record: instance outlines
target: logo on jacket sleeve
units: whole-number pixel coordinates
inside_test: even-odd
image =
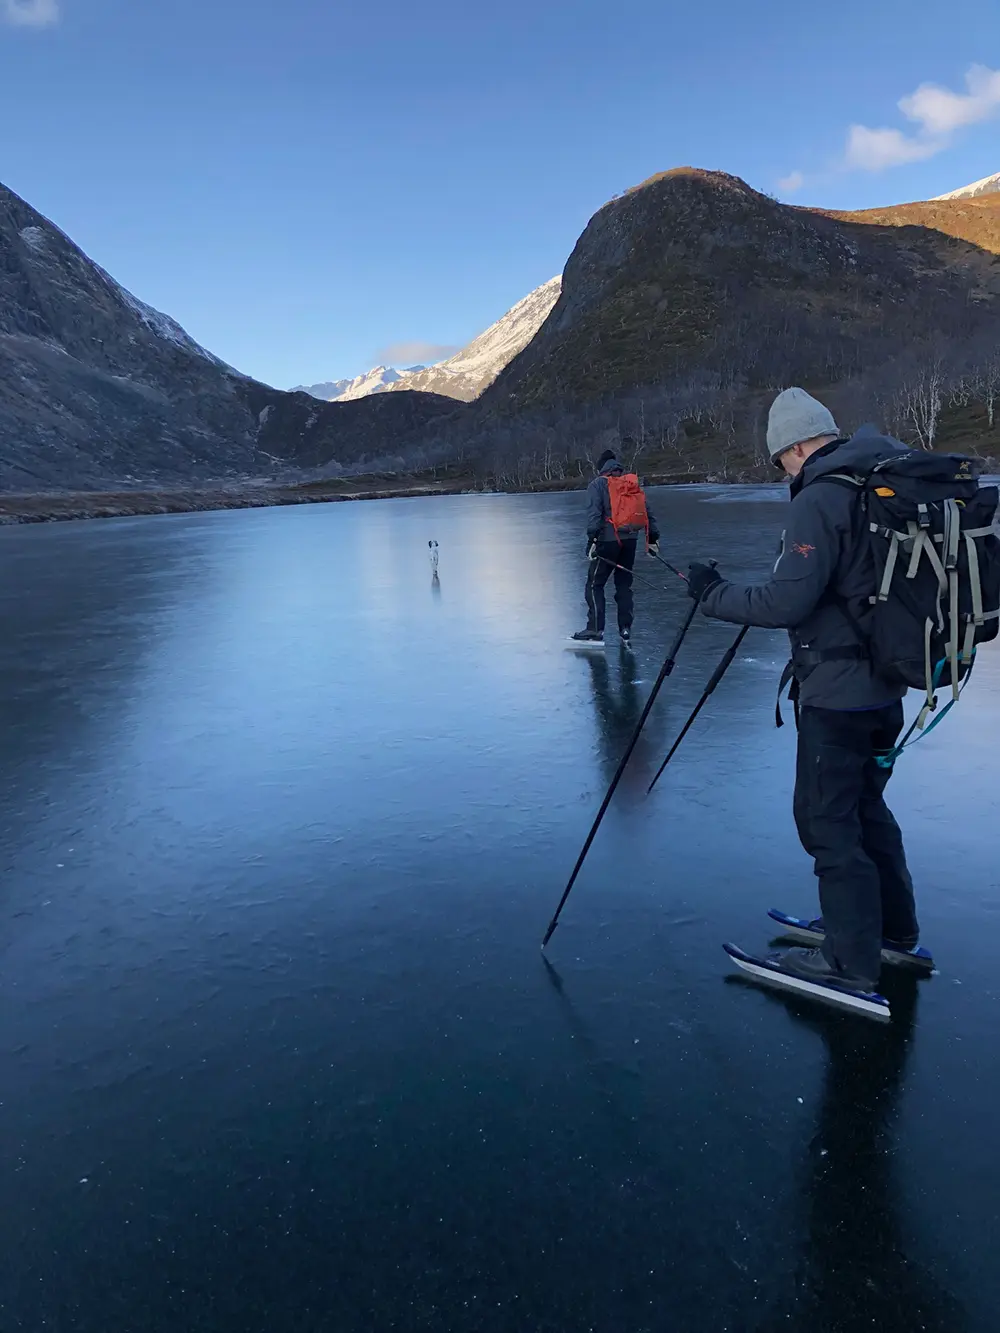
[[[792,543],[791,548],[792,552],[808,558],[810,554],[816,550],[815,546],[808,544]]]

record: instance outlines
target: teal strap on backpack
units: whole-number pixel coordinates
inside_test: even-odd
[[[923,726],[928,710],[927,705],[922,709],[899,743],[891,750],[876,756],[876,761],[880,768],[891,769],[900,755],[913,744],[930,734],[948,713],[958,700],[971,675],[975,660],[975,651],[973,650],[958,696],[953,696],[940,711],[936,712],[929,724]],[[933,689],[937,689],[947,663],[947,659],[942,659],[935,668],[933,675]],[[913,734],[919,727],[921,734],[911,741]]]

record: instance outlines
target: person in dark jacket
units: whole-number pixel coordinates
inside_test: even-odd
[[[606,611],[605,586],[613,574],[619,633],[623,643],[629,644],[634,615],[633,578],[632,572],[639,538],[626,536],[620,540],[612,524],[608,476],[623,476],[626,471],[612,450],[606,450],[597,461],[598,474],[589,484],[587,494],[587,548],[590,561],[585,592],[588,615],[587,628],[571,637],[577,642],[601,644],[604,638]],[[658,554],[659,530],[647,500],[649,553]]]
[[[794,814],[801,843],[814,859],[825,935],[822,949],[792,949],[782,956],[782,966],[799,976],[864,990],[877,989],[883,938],[906,950],[915,947],[919,936],[912,884],[899,828],[882,795],[892,770],[879,766],[876,757],[891,752],[903,726],[904,687],[887,682],[875,673],[863,640],[877,581],[873,559],[859,526],[858,496],[849,485],[821,481],[832,473],[860,474],[906,447],[866,426],[851,439],[843,439],[830,412],[801,388],[782,392],[771,407],[767,438],[770,458],[790,476],[792,501],[778,561],[768,582],[752,587],[725,581],[712,564],[691,566],[689,589],[707,616],[734,623],[789,630],[799,725]]]

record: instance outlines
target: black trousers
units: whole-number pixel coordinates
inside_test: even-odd
[[[624,539],[620,544],[616,541],[598,541],[597,546],[597,559],[590,562],[586,587],[586,597],[588,612],[588,630],[604,632],[606,611],[605,587],[610,577],[614,574],[615,597],[619,630],[630,629],[633,621],[634,600],[632,590],[633,576],[631,572],[636,557],[637,539]]]
[[[907,866],[900,830],[882,795],[892,771],[878,765],[875,757],[892,749],[904,724],[901,702],[873,711],[845,712],[807,706],[801,709],[794,804],[796,824],[803,847],[814,859],[826,936],[823,951],[828,960],[855,976],[874,980],[879,977],[881,940],[915,941],[918,931],[911,878]]]

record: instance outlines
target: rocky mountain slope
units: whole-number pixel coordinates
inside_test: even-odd
[[[350,401],[323,402],[303,392],[284,393],[240,375],[196,344],[177,324],[126,293],[57,229],[0,186],[0,490],[77,489],[126,482],[166,485],[232,477],[415,469],[450,462],[454,473],[508,486],[586,475],[596,446],[631,436],[630,449],[663,474],[746,476],[756,463],[768,397],[792,381],[821,392],[848,422],[874,417],[912,438],[925,438],[954,401],[966,436],[1000,452],[1000,355],[996,334],[1000,302],[1000,191],[849,214],[783,205],[728,175],[683,168],[653,178],[599,209],[574,248],[562,278],[545,284],[455,358]]]
[[[413,431],[421,431],[436,417],[456,410],[454,401],[426,395],[401,395],[378,414],[348,413],[338,405],[321,404],[304,394],[285,394],[243,376],[198,345],[174,320],[152,309],[123,289],[58,229],[12,192],[0,185],[0,490],[30,490],[99,486],[111,480],[174,482],[271,473],[284,467],[358,463],[404,447]]]
[[[473,401],[491,383],[505,366],[526,346],[547,318],[559,295],[561,278],[556,276],[520,301],[495,323],[452,357],[429,367],[417,366],[400,370],[391,367],[379,366],[352,380],[343,380],[303,387],[306,392],[328,401],[345,401],[390,391],[413,390],[444,395],[460,401]]]
[[[655,177],[603,207],[590,222],[567,263],[561,296],[546,324],[483,396],[483,405],[515,411],[567,402],[603,401],[644,387],[679,393],[695,379],[752,388],[797,381],[834,383],[890,358],[916,337],[966,328],[988,306],[995,321],[1000,295],[1000,267],[995,263],[999,198],[910,206],[861,214],[837,214],[782,205],[726,174],[682,169]]]
[[[974,198],[988,194],[1000,192],[1000,172],[959,189],[937,197],[933,202],[948,201],[957,199]]]

